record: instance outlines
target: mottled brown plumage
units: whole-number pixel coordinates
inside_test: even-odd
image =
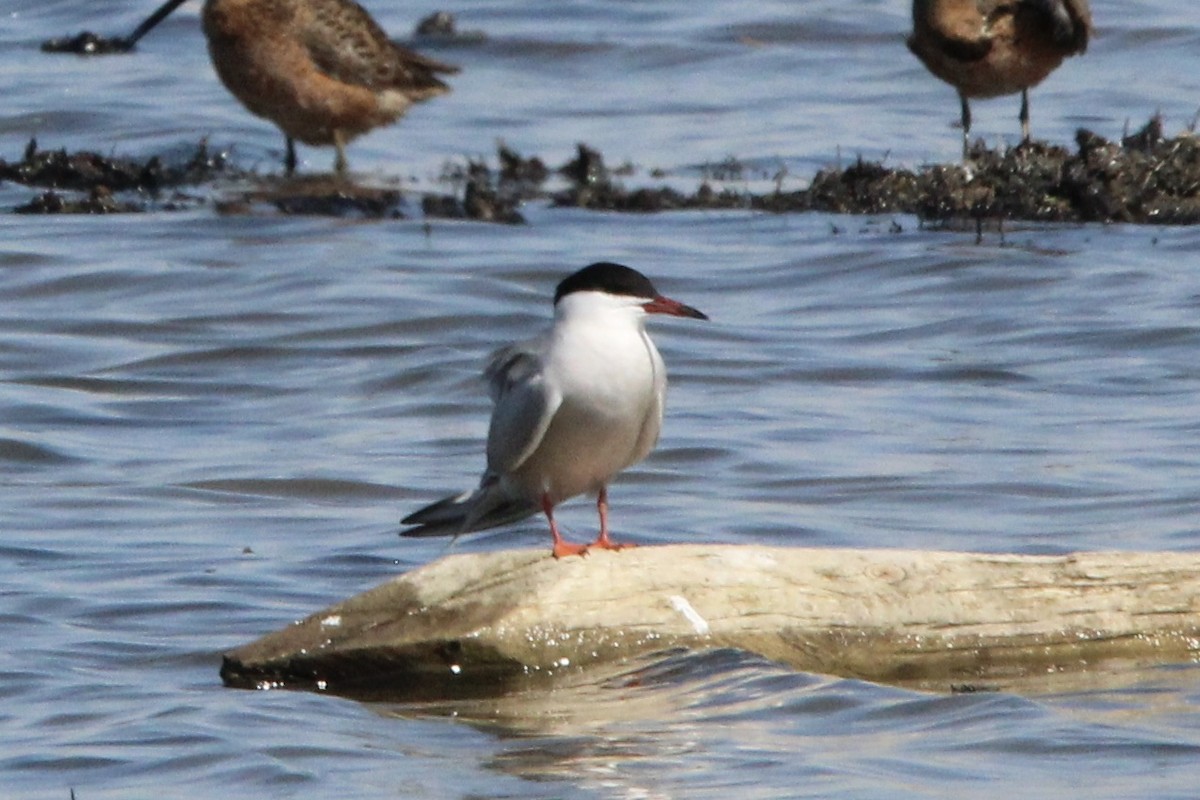
[[[361,6],[351,0],[207,0],[201,17],[213,64],[222,82],[248,110],[275,123],[287,137],[287,171],[295,170],[294,139],[312,145],[332,145],[337,149],[336,170],[345,171],[345,144],[373,128],[396,121],[411,104],[450,91],[436,74],[457,72],[458,68],[428,58],[395,44]]]
[[[985,98],[1021,92],[1022,98],[1020,117],[1023,140],[1029,140],[1028,89],[1038,84],[1067,57],[1085,52],[1092,26],[1091,15],[1087,0],[913,0],[913,31],[907,41],[908,47],[935,76],[954,86],[960,95],[965,159],[968,152],[970,124],[969,98]]]

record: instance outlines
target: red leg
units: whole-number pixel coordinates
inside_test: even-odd
[[[637,545],[625,543],[619,544],[614,542],[609,538],[608,521],[608,510],[607,491],[606,487],[601,487],[597,499],[597,506],[600,522],[600,532],[598,538],[589,547],[612,550],[617,550],[635,547]]]
[[[553,539],[553,545],[552,554],[554,558],[559,559],[564,557],[576,555],[581,556],[586,555],[587,546],[569,543],[562,539],[553,516],[553,506],[547,494],[542,496],[542,509],[547,518]]]

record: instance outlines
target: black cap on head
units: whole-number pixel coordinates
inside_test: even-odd
[[[614,295],[648,299],[655,298],[658,293],[651,281],[638,271],[626,266],[609,262],[598,262],[585,267],[564,279],[558,284],[554,299],[555,305],[563,296],[580,291],[597,291]]]

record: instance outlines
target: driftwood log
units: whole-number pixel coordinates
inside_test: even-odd
[[[496,693],[523,675],[554,675],[676,648],[739,648],[805,671],[932,688],[1000,686],[1034,675],[1133,664],[1184,663],[1200,659],[1200,553],[1092,552],[1044,556],[886,550],[815,549],[673,544],[555,560],[544,549],[453,555],[431,563],[226,654],[221,674],[228,685],[314,687],[343,693],[432,698]]]

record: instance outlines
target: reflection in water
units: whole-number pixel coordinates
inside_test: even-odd
[[[1159,713],[1143,705],[1157,696],[1178,704],[1181,692],[1194,692],[1195,668],[1092,675],[1085,690],[1064,694],[1080,677],[1058,687],[1057,711],[1035,701],[1000,693],[926,694],[795,672],[734,650],[716,650],[703,653],[666,653],[602,673],[592,671],[546,684],[532,684],[499,698],[439,704],[371,705],[374,712],[400,720],[443,718],[470,725],[496,741],[486,768],[534,782],[552,781],[627,797],[717,796],[735,787],[753,797],[773,797],[786,785],[790,796],[822,796],[830,785],[857,784],[914,762],[919,754],[944,753],[913,772],[911,777],[966,789],[1004,770],[1004,761],[1018,751],[1032,761],[1030,776],[1040,786],[1070,790],[1074,777],[1059,770],[1057,759],[1068,752],[1085,753],[1099,761],[1116,757],[1152,757],[1181,767],[1200,754],[1200,747],[1165,736],[1119,736],[1113,724],[1134,725]],[[804,787],[789,787],[802,774]]]

